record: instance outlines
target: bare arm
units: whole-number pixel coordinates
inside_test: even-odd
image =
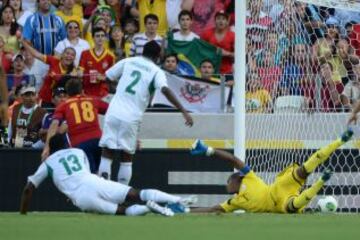
[[[191,208],[190,214],[191,213],[225,213],[225,211],[220,205],[216,205],[216,206],[205,208],[200,207],[198,208]]]
[[[44,161],[49,155],[50,150],[49,147],[49,142],[51,137],[55,135],[58,129],[59,124],[59,120],[53,119],[55,120],[52,120],[50,127],[49,127],[47,135],[45,144],[41,157],[42,161]]]
[[[42,62],[46,62],[45,61],[46,56],[36,50],[36,49],[32,47],[28,41],[24,40],[22,40],[22,43],[25,49],[31,53],[34,57],[42,61]]]
[[[183,116],[186,121],[185,123],[186,125],[191,127],[193,124],[193,120],[189,113],[186,111],[182,105],[178,100],[172,91],[167,87],[163,87],[161,90],[161,91],[170,102],[171,103],[178,109],[182,112]]]
[[[184,10],[186,10],[191,11],[193,7],[194,3],[194,0],[183,0],[181,5],[181,9]]]
[[[216,149],[214,149],[214,152],[212,156],[213,156],[219,159],[226,161],[230,163],[234,166],[234,168],[238,169],[242,169],[246,166],[244,162],[243,162],[238,158],[232,154],[228,152],[222,150]]]
[[[24,189],[23,189],[20,206],[20,213],[22,214],[26,214],[28,210],[29,205],[31,200],[33,191],[34,191],[35,187],[31,182],[28,182]]]

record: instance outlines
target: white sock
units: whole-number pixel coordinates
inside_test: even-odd
[[[132,162],[121,162],[120,165],[118,173],[118,182],[127,185],[129,185],[130,179],[131,181],[132,173]]]
[[[142,201],[146,201],[151,200],[156,202],[165,203],[176,203],[180,201],[181,199],[180,197],[169,194],[155,189],[146,189],[140,191],[140,198]]]
[[[110,179],[111,175],[111,168],[112,160],[108,158],[101,156],[101,161],[99,167],[98,174],[100,177],[102,173],[107,173],[108,175],[108,179]]]
[[[126,207],[125,214],[125,215],[130,216],[136,216],[143,215],[151,211],[146,205],[142,205],[136,204],[131,206],[127,208]]]

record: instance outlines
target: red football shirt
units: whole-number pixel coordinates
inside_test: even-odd
[[[98,117],[98,113],[105,114],[109,104],[97,98],[82,95],[78,95],[69,98],[64,102],[59,105],[55,110],[53,118],[59,120],[59,121],[64,120],[67,122],[70,141],[72,146],[76,146],[79,144],[88,140],[99,138],[101,137],[101,130],[99,124]]]
[[[215,33],[215,29],[211,29],[204,32],[203,33],[201,37],[204,40],[210,43],[211,44],[230,52],[234,52],[235,42],[235,35],[233,31],[228,30],[223,38],[224,39],[219,40],[216,38]],[[223,57],[222,60],[220,68],[220,73],[225,74],[233,73],[232,72],[233,58],[231,57]]]
[[[60,59],[57,58],[49,55],[48,54],[45,58],[45,63],[49,65],[49,70],[39,91],[39,97],[42,101],[47,103],[51,103],[52,97],[52,90],[55,85],[61,78],[66,72],[66,70],[61,67]]]
[[[97,81],[96,78],[99,73],[104,75],[107,69],[109,69],[115,62],[115,57],[109,50],[105,49],[103,53],[99,56],[95,55],[94,49],[90,49],[82,52],[79,66],[84,70],[83,84],[84,92],[88,95],[102,97],[108,95],[108,84],[104,81]]]

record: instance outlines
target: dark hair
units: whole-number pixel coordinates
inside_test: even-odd
[[[70,76],[67,76],[66,82],[65,85],[65,90],[66,92],[70,97],[73,96],[80,94],[81,94],[82,90],[83,89],[81,80],[79,78]]]
[[[159,22],[158,16],[154,14],[150,13],[151,14],[147,14],[144,18],[144,24],[146,24],[149,18],[150,19],[154,20],[158,22]]]
[[[64,134],[60,134],[58,133],[56,134],[50,138],[49,145],[50,150],[50,154],[52,154],[57,151],[67,148],[68,148],[68,145],[66,139],[66,135]]]
[[[209,63],[214,67],[214,63],[209,59],[205,59],[201,61],[200,66],[204,63],[208,62]]]
[[[155,61],[159,58],[161,50],[161,48],[158,43],[154,40],[147,42],[144,46],[142,55]]]
[[[7,4],[3,6],[0,10],[0,25],[2,26],[4,24],[2,19],[2,15],[5,10],[5,9],[10,8],[13,14],[13,19],[10,25],[9,35],[14,36],[19,27],[18,23],[17,25],[15,10],[7,2]]]
[[[190,11],[186,10],[181,10],[179,14],[178,15],[178,21],[180,21],[181,17],[184,16],[189,16],[191,20],[192,19],[193,19],[192,13]]]
[[[104,32],[102,33],[106,34],[106,32],[103,28],[97,27],[96,27],[92,29],[92,37],[94,37],[94,35],[98,32]]]
[[[166,55],[164,59],[164,62],[167,58],[174,57],[175,58],[177,63],[179,62],[179,59],[176,53],[170,53]]]

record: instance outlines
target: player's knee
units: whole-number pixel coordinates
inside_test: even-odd
[[[128,193],[126,197],[126,201],[135,202],[139,202],[141,201],[140,192],[139,190],[132,188],[131,188]]]

